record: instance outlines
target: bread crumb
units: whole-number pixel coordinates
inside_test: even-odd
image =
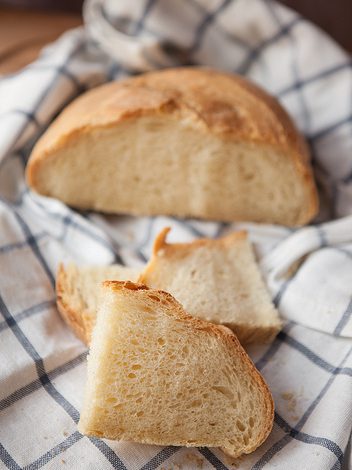
[[[63,459],[61,459],[61,463],[64,464],[66,464],[66,461]]]
[[[201,468],[203,467],[204,459],[198,455],[194,453],[190,453],[186,454],[186,457],[189,461],[194,462],[197,466],[197,468]]]
[[[295,412],[297,403],[297,400],[292,392],[285,392],[281,394],[281,396],[284,400],[288,402],[288,404],[287,408],[289,412]]]
[[[234,468],[238,468],[239,467],[239,463],[235,461],[232,460],[230,461],[225,460],[226,465]]]
[[[127,229],[126,234],[129,241],[134,241],[135,237],[133,230],[129,229]]]
[[[178,465],[180,464],[174,463],[172,464],[170,465],[172,466],[165,467],[161,467],[160,470],[182,470],[182,466]]]
[[[63,435],[66,437],[70,434],[66,431],[63,431]]]
[[[238,468],[241,464],[243,460],[244,456],[241,456],[235,459],[232,458],[226,455],[225,454],[224,460],[225,464],[234,468]]]

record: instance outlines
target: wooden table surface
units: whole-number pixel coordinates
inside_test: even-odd
[[[40,50],[47,44],[58,38],[65,31],[83,24],[81,14],[77,13],[49,12],[26,10],[4,7],[0,7],[0,73],[4,74],[13,72],[36,59]]]
[[[14,72],[35,59],[43,46],[53,41],[65,31],[82,24],[82,14],[72,12],[68,13],[57,11],[48,11],[0,6],[0,74],[4,74]],[[282,0],[282,2],[295,9],[312,21],[318,24],[330,34],[348,50],[352,53],[352,35],[351,31],[352,15],[352,0],[300,0]],[[81,2],[77,0],[71,4],[79,10]],[[69,4],[62,2],[61,7]]]

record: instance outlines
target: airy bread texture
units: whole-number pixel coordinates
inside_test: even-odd
[[[97,437],[161,445],[201,446],[220,447],[228,454],[234,457],[252,452],[266,439],[272,428],[274,413],[273,401],[267,385],[231,331],[224,327],[211,324],[188,315],[177,301],[168,293],[149,289],[145,286],[128,282],[106,281],[104,285],[98,316],[88,360],[88,378],[84,404],[78,428],[81,433]]]
[[[60,313],[65,321],[74,332],[82,341],[88,345],[90,344],[92,331],[95,325],[96,319],[96,314],[98,306],[102,281],[107,280],[127,280],[136,281],[139,275],[140,270],[119,265],[79,267],[72,263],[66,266],[61,264],[58,270],[56,282],[57,305]]]
[[[306,145],[287,114],[277,101],[253,84],[237,76],[199,68],[179,68],[154,72],[101,86],[84,94],[67,107],[40,139],[34,148],[27,167],[27,180],[30,187],[41,194],[57,198],[74,207],[99,210],[110,213],[125,213],[139,215],[162,215],[189,216],[223,221],[244,220],[280,224],[292,226],[304,224],[313,218],[318,208],[317,195]]]
[[[271,341],[281,329],[281,322],[264,283],[256,263],[252,248],[245,232],[234,232],[227,236],[219,239],[200,239],[190,243],[178,243],[170,244],[165,241],[170,228],[165,228],[155,240],[152,257],[138,280],[152,288],[162,289],[172,294],[183,306],[188,313],[214,323],[226,325],[233,330],[242,344]]]

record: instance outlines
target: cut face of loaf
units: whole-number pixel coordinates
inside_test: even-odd
[[[90,344],[91,336],[95,324],[102,280],[127,280],[136,281],[139,275],[140,270],[119,265],[79,267],[71,263],[65,267],[61,264],[58,271],[56,282],[57,303],[58,309],[66,323],[85,344]]]
[[[171,293],[183,306],[188,313],[214,323],[226,325],[234,331],[242,344],[257,342],[270,342],[282,328],[278,313],[273,304],[257,266],[252,248],[245,232],[235,232],[221,239],[202,239],[189,243],[167,244],[166,239],[167,234],[170,229],[166,228],[160,233],[155,242],[152,258],[138,280],[152,288],[161,289]]]
[[[37,143],[30,158],[27,170],[28,184],[38,193],[57,198],[72,206],[84,209],[93,209],[110,213],[125,213],[139,215],[162,215],[189,216],[223,221],[244,220],[293,226],[307,223],[317,213],[317,196],[306,146],[289,117],[276,100],[242,78],[204,69],[188,68],[163,70],[104,85],[84,94],[68,106]]]
[[[138,284],[109,281],[104,283],[96,326],[94,330],[88,362],[88,378],[84,404],[78,428],[83,434],[110,439],[125,440],[149,444],[222,447],[225,452],[234,457],[254,451],[267,437],[272,427],[273,419],[273,402],[269,389],[232,332],[226,328],[191,317],[171,295]]]

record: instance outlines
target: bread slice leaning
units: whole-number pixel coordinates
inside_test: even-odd
[[[189,316],[170,294],[130,282],[105,281],[103,287],[96,326],[94,330],[88,362],[88,377],[83,408],[78,426],[79,431],[84,434],[97,437],[161,445],[198,446],[220,447],[228,454],[234,457],[254,451],[267,437],[272,427],[274,414],[273,401],[268,387],[233,333],[229,329]]]
[[[75,207],[113,213],[125,213],[137,215],[164,215],[187,216],[224,221],[242,220],[290,225],[303,225],[313,218],[318,208],[317,193],[309,160],[308,148],[290,118],[277,100],[244,78],[208,69],[187,67],[157,71],[100,86],[84,94],[71,103],[52,124],[35,145],[27,166],[27,182],[32,189],[41,194],[57,198]]]
[[[139,269],[130,268],[120,265],[79,267],[72,263],[66,266],[62,264],[59,267],[56,282],[57,306],[60,313],[67,324],[74,332],[85,344],[90,345],[92,331],[96,321],[96,313],[98,305],[101,285],[100,287],[101,282],[105,280],[129,280],[133,281],[137,280],[139,273]]]
[[[172,294],[183,306],[188,313],[211,322],[227,326],[233,330],[242,344],[257,342],[269,342],[274,338],[281,328],[281,322],[259,271],[251,245],[245,232],[234,232],[227,236],[219,239],[200,239],[190,243],[167,243],[166,238],[170,228],[165,228],[155,240],[152,258],[139,278],[139,282],[146,284],[150,287],[164,290]]]

